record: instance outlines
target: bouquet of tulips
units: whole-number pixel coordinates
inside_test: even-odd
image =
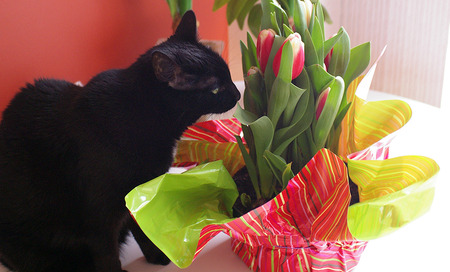
[[[251,199],[247,193],[241,194],[242,205],[251,209],[264,202],[271,199],[283,189],[291,178],[321,149],[325,147],[333,151],[337,148],[336,137],[340,129],[340,124],[350,105],[346,98],[346,90],[352,80],[359,76],[368,66],[370,58],[370,43],[365,43],[350,49],[350,39],[343,27],[338,33],[329,39],[324,38],[324,17],[322,7],[319,2],[313,5],[308,1],[292,1],[292,15],[291,19],[283,8],[274,0],[261,0],[262,11],[261,30],[258,36],[256,46],[251,36],[247,35],[247,46],[241,42],[242,58],[245,84],[244,101],[244,110],[239,106],[234,116],[241,122],[246,147],[238,135],[238,141],[257,199]]]
[[[434,193],[433,178],[440,168],[432,159],[419,156],[388,157],[391,134],[401,128],[411,118],[411,109],[404,101],[396,100],[366,102],[357,95],[368,90],[376,62],[364,77],[359,75],[368,67],[370,56],[370,43],[364,43],[351,49],[349,36],[342,27],[334,37],[324,38],[324,14],[320,1],[290,0],[261,0],[261,29],[255,43],[249,34],[247,44],[241,43],[245,87],[244,108],[238,107],[234,118],[197,123],[187,129],[177,147],[176,166],[201,164],[181,174],[166,174],[133,189],[126,197],[126,205],[147,236],[179,267],[187,267],[214,236],[222,232],[231,237],[232,250],[254,271],[353,271],[368,241],[395,231],[426,212],[432,203]],[[247,169],[249,180],[242,178],[242,184],[249,185],[254,192],[241,189],[237,180],[240,169]],[[239,217],[233,218],[237,203],[244,205]],[[354,195],[359,195],[359,204],[349,205]],[[351,191],[350,178],[357,186],[357,191]]]

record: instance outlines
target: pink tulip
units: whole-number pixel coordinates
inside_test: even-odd
[[[316,120],[318,120],[323,109],[329,93],[330,91],[330,87],[329,87],[321,93],[318,98],[316,108]]]
[[[270,29],[265,29],[260,32],[258,36],[257,43],[257,57],[260,64],[260,66],[262,73],[264,73],[272,47],[274,40],[276,34],[274,30]]]
[[[301,39],[300,33],[293,33],[288,36],[276,54],[273,61],[273,69],[276,76],[278,76],[278,74],[280,67],[281,56],[283,47],[288,40],[291,43],[293,51],[293,60],[292,79],[296,78],[301,72],[304,66],[305,55],[304,48],[304,44]]]

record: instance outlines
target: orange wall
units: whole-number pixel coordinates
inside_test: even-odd
[[[0,1],[0,112],[4,110],[12,96],[27,82],[32,82],[34,78],[47,77],[65,79],[73,82],[80,80],[85,83],[92,77],[103,70],[128,66],[141,54],[154,45],[159,38],[171,36],[171,16],[165,0],[43,0],[39,1],[29,0],[15,0],[13,1]],[[223,40],[227,44],[228,34],[224,7],[216,12],[211,11],[214,0],[193,0],[193,9],[196,13],[199,24],[199,33],[201,38]],[[226,44],[223,57],[227,58],[228,48]]]

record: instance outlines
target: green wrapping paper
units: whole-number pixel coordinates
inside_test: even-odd
[[[182,174],[165,174],[132,190],[125,198],[127,206],[142,227],[144,232],[177,266],[184,268],[192,262],[198,244],[200,231],[206,226],[212,224],[221,224],[231,221],[232,207],[238,195],[235,183],[221,161],[217,161],[201,165]]]
[[[349,176],[358,185],[360,198],[361,202],[349,207],[348,216],[348,226],[350,231],[354,237],[360,240],[371,240],[388,234],[398,229],[422,215],[429,210],[433,200],[435,190],[434,185],[439,169],[439,167],[435,161],[429,158],[421,156],[404,156],[383,160],[348,160]]]

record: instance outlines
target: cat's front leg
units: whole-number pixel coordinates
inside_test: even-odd
[[[121,268],[121,263],[119,257],[119,244],[117,240],[117,235],[108,235],[104,233],[104,234],[90,241],[90,249],[92,256],[96,272],[127,272]]]
[[[170,259],[145,235],[139,226],[133,218],[129,216],[127,224],[128,229],[130,230],[142,251],[144,256],[149,263],[155,264],[166,265],[170,263]]]

